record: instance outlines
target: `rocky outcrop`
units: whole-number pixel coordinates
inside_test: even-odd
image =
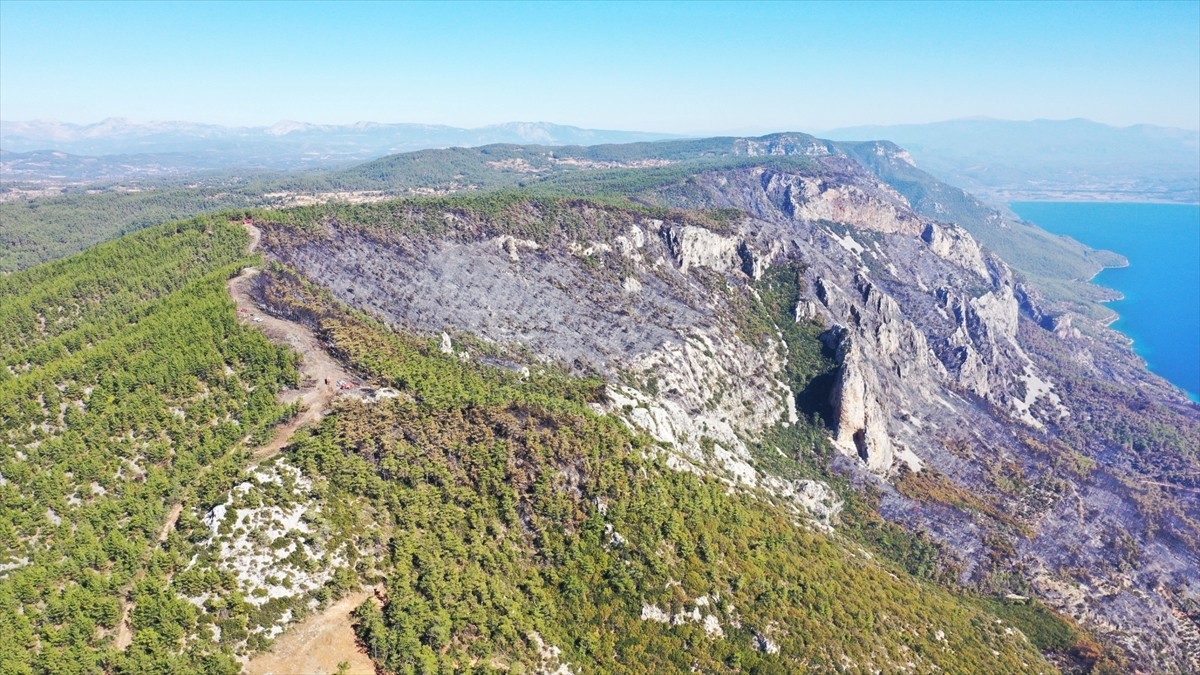
[[[540,247],[536,241],[528,240],[518,239],[510,235],[504,235],[496,238],[497,245],[508,255],[511,261],[516,262],[520,262],[520,252],[522,249],[531,250],[536,250]]]
[[[886,194],[880,186],[867,187],[830,182],[814,177],[801,177],[779,173],[764,173],[765,189],[768,194],[777,195],[785,214],[794,219],[806,221],[826,221],[851,225],[858,228],[887,233],[917,233],[922,227],[918,218],[902,204],[895,200],[896,195]]]
[[[781,421],[796,421],[793,395],[776,377],[782,365],[768,357],[774,352],[755,349],[744,343],[698,332],[685,341],[668,343],[628,364],[631,371],[640,382],[638,387],[610,387],[610,410],[621,413],[635,426],[644,430],[657,439],[672,446],[692,463],[709,467],[736,483],[757,487],[759,479],[744,440]]]
[[[940,311],[955,322],[954,330],[941,341],[940,357],[947,370],[961,387],[1005,410],[1021,421],[1033,427],[1044,428],[1046,423],[1058,421],[1071,413],[1054,390],[1056,386],[1051,377],[1039,371],[1019,343],[1018,334],[1021,320],[1020,303],[1005,277],[996,289],[975,297],[942,286],[936,291]]]
[[[922,238],[934,253],[967,270],[973,272],[983,278],[988,278],[988,269],[984,262],[982,252],[976,241],[964,230],[956,226],[946,226],[928,222],[922,234]]]
[[[885,414],[879,399],[880,386],[872,370],[865,366],[862,353],[852,337],[843,336],[838,349],[839,373],[831,395],[831,403],[834,409],[834,444],[844,454],[861,459],[870,471],[885,472],[891,467],[894,453],[888,433]]]
[[[834,146],[827,141],[804,135],[782,134],[763,139],[744,138],[736,140],[734,148],[735,154],[749,156],[792,156],[821,157],[828,156],[834,153]]]
[[[664,228],[660,230],[675,262],[685,274],[690,268],[703,267],[721,272],[743,268],[742,253],[743,243],[733,237],[722,236],[702,227],[691,226]]]
[[[839,364],[836,380],[829,397],[833,413],[835,446],[847,456],[860,459],[869,470],[879,474],[887,474],[895,458],[900,458],[913,470],[919,470],[923,461],[909,449],[912,439],[923,435],[904,411],[919,410],[938,403],[942,398],[939,392],[948,378],[946,370],[930,348],[924,333],[902,310],[896,301],[861,271],[849,279],[846,289],[822,275],[813,282],[815,300],[800,298],[795,311],[798,320],[815,318],[837,324],[825,337]]]

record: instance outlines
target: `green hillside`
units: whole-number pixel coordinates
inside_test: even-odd
[[[121,235],[206,212],[258,204],[260,200],[251,200],[246,195],[222,189],[193,189],[181,187],[163,187],[133,192],[107,191],[92,193],[84,192],[24,201],[20,200],[0,202],[0,273],[11,272],[68,256]]]
[[[533,634],[563,649],[562,659],[584,672],[678,672],[696,667],[703,671],[793,672],[803,668],[825,670],[847,661],[865,669],[884,668],[911,659],[952,672],[969,672],[974,664],[991,661],[1003,670],[1051,670],[1023,638],[1007,634],[970,601],[863,555],[857,543],[798,524],[793,513],[746,494],[730,494],[725,483],[666,468],[662,451],[615,420],[596,415],[586,403],[599,394],[598,383],[547,373],[530,378],[442,355],[429,341],[390,333],[372,320],[347,311],[319,291],[281,276],[274,293],[278,301],[313,314],[335,351],[406,395],[386,403],[348,403],[288,450],[287,459],[321,481],[325,502],[359,504],[342,525],[387,541],[388,555],[379,570],[389,601],[378,611],[369,603],[360,609],[359,635],[381,664],[398,673],[453,669],[478,661],[514,670],[536,670],[543,661]],[[673,615],[699,610],[720,625],[720,638],[705,631],[701,622],[663,624],[643,618],[650,605]],[[778,654],[755,650],[756,633],[779,644]]]
[[[169,579],[185,560],[179,534],[170,531],[160,547],[156,540],[172,504],[201,505],[219,498],[240,469],[237,451],[267,432],[286,411],[276,403],[276,391],[294,378],[293,355],[237,322],[224,283],[245,261],[246,234],[220,219],[202,218],[145,231],[95,248],[83,254],[0,279],[0,417],[4,442],[0,457],[0,625],[0,669],[4,672],[236,672],[236,666],[214,645],[185,640],[199,613],[172,593]],[[132,648],[122,656],[110,649],[126,597],[137,601],[132,620],[136,633]]]

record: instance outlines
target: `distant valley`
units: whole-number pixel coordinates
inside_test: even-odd
[[[325,125],[286,121],[263,127],[232,127],[184,122],[138,122],[112,118],[95,124],[79,125],[50,121],[0,121],[0,200],[61,193],[66,188],[126,183],[149,184],[166,181],[266,173],[340,169],[386,155],[419,150],[501,144],[559,146],[593,146],[685,138],[678,134],[586,129],[558,124],[516,122],[469,129],[438,125],[363,122],[349,125]],[[1119,128],[1080,119],[1019,121],[968,119],[925,124],[849,127],[824,133],[825,138],[847,141],[887,140],[905,148],[921,168],[996,205],[1023,200],[1200,202],[1200,134],[1194,131],[1145,125]]]
[[[887,139],[907,149],[923,170],[999,205],[1012,201],[1152,201],[1200,203],[1200,133],[1182,129],[1141,125],[1119,128],[1082,119],[1018,121],[986,119],[967,119],[925,124],[847,127],[822,134],[837,141]]]
[[[363,122],[345,125],[324,125],[284,121],[265,127],[234,127],[186,122],[142,122],[113,118],[93,124],[80,125],[51,121],[0,121],[0,178],[7,182],[66,184],[185,175],[192,172],[231,169],[288,170],[346,165],[395,153],[423,149],[503,143],[557,145],[588,145],[658,140],[679,136],[670,134],[586,129],[548,123],[515,122],[471,129],[439,125]]]

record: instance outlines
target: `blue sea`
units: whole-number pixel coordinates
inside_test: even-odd
[[[1200,388],[1200,205],[1132,203],[1020,202],[1009,205],[1020,217],[1056,234],[1067,235],[1091,247],[1118,252],[1129,259],[1130,267],[1103,270],[1093,282],[1120,291],[1125,299],[1108,304],[1121,316],[1114,327],[1133,339],[1134,350],[1147,361],[1151,370],[1187,391],[1193,400],[1199,400]]]

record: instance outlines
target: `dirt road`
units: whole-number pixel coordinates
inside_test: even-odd
[[[253,463],[258,463],[275,455],[285,446],[300,427],[321,420],[339,391],[338,381],[360,383],[326,352],[326,348],[306,326],[265,314],[252,300],[249,293],[253,279],[260,271],[254,268],[247,268],[228,282],[227,288],[236,305],[240,323],[260,328],[275,344],[287,344],[300,354],[301,388],[280,392],[280,403],[289,404],[299,401],[303,408],[297,416],[278,428],[270,441],[253,451]],[[133,634],[130,618],[133,604],[129,597],[133,586],[132,582],[123,593],[122,619],[119,624],[114,642],[115,649],[124,650],[132,643]],[[183,509],[183,503],[174,503],[156,537],[160,546],[174,528]],[[249,251],[256,250],[261,240],[261,230],[250,224],[244,224],[250,236]],[[343,658],[355,652],[352,630],[350,648],[338,652]],[[350,632],[347,613],[344,629]],[[329,672],[336,670],[336,660]],[[134,581],[144,577],[144,571]],[[361,672],[375,672],[370,669]]]
[[[326,350],[324,346],[309,328],[298,323],[271,316],[261,311],[251,298],[249,292],[254,278],[261,272],[254,268],[248,268],[228,283],[228,289],[238,308],[239,322],[259,328],[275,343],[288,345],[301,355],[301,389],[283,391],[280,396],[281,402],[288,404],[298,401],[304,406],[302,412],[278,430],[272,440],[254,451],[255,461],[261,461],[272,456],[285,446],[297,429],[306,424],[319,421],[338,392],[338,381],[357,382]],[[252,245],[259,240],[252,235]]]
[[[348,673],[370,675],[375,673],[374,665],[365,653],[361,652],[351,625],[350,612],[373,595],[369,590],[348,595],[319,614],[312,616],[292,627],[276,641],[271,651],[255,656],[245,666],[243,672],[251,675],[335,673],[340,662],[349,663]]]
[[[271,441],[253,451],[254,463],[268,459],[285,447],[298,428],[322,419],[334,398],[339,394],[338,381],[362,384],[333,358],[313,332],[304,325],[265,314],[251,299],[250,292],[254,278],[261,272],[254,268],[248,268],[228,283],[228,290],[236,304],[240,322],[260,328],[275,344],[286,344],[300,354],[301,388],[281,392],[280,401],[287,404],[299,401],[303,407],[301,413],[277,430]],[[350,612],[373,594],[368,590],[346,596],[323,612],[289,628],[278,640],[271,651],[255,656],[244,665],[244,672],[254,674],[335,673],[342,662],[349,664],[348,673],[371,675],[375,672],[374,664],[359,648],[351,623]],[[251,224],[244,224],[251,237],[250,250],[255,250],[261,240],[261,231]]]
[[[247,268],[226,285],[237,306],[239,319],[243,324],[258,326],[275,344],[287,344],[302,356],[300,365],[301,389],[281,392],[280,402],[289,404],[299,400],[304,408],[298,416],[279,429],[271,441],[255,450],[254,459],[259,462],[272,456],[285,446],[297,429],[306,424],[319,421],[324,415],[330,403],[339,394],[338,381],[360,383],[327,353],[324,346],[308,327],[298,323],[271,316],[261,311],[251,298],[249,292],[254,278],[261,272],[254,268]],[[257,251],[262,238],[261,229],[246,222],[244,226],[250,236],[249,252]]]

